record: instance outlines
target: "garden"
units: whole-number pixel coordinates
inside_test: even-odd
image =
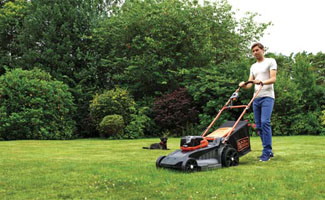
[[[250,67],[255,61],[251,54],[250,45],[261,38],[272,22],[255,22],[258,13],[248,13],[240,19],[235,17],[236,12],[226,0],[218,0],[201,4],[194,0],[135,0],[122,2],[118,0],[68,1],[34,0],[0,1],[0,189],[0,197],[6,199],[203,199],[319,199],[324,198],[324,184],[320,181],[325,178],[321,171],[324,166],[325,106],[325,52],[314,54],[305,51],[287,56],[266,51],[265,56],[276,59],[278,67],[275,88],[275,104],[272,116],[275,156],[269,164],[258,163],[256,158],[262,146],[256,132],[252,110],[248,110],[244,118],[250,125],[252,152],[240,159],[240,166],[211,171],[187,174],[166,170],[157,170],[154,165],[158,156],[170,153],[179,148],[179,138],[188,135],[201,135],[241,82],[248,79]],[[150,151],[141,148],[157,142],[161,136],[169,137],[167,151]],[[235,120],[242,111],[232,110],[223,114],[213,128],[217,127],[227,120]],[[253,90],[242,90],[236,104],[247,104],[253,94]]]

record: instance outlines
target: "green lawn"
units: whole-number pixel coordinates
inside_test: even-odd
[[[0,199],[246,199],[325,199],[325,137],[315,136],[296,136],[294,137],[273,137],[273,145],[275,158],[265,163],[259,162],[256,157],[260,154],[261,146],[259,138],[255,137],[251,138],[252,152],[241,158],[239,166],[189,174],[164,169],[156,170],[155,161],[161,155],[165,155],[179,148],[179,138],[169,138],[168,146],[171,150],[166,151],[156,150],[144,150],[141,146],[148,146],[160,139],[116,140],[89,139],[65,141],[0,141]]]

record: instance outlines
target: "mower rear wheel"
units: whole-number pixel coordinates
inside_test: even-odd
[[[224,167],[237,166],[239,163],[239,157],[238,153],[234,148],[230,147],[226,147],[223,151],[222,156],[222,164]]]
[[[158,157],[158,159],[156,161],[156,168],[161,168],[161,164],[160,166],[161,161],[167,156],[162,156]]]
[[[182,170],[186,172],[193,172],[198,171],[198,165],[195,159],[190,158],[190,159],[187,160],[182,163]]]

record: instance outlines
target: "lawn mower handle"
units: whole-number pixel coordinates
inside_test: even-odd
[[[228,109],[237,108],[245,108],[244,110],[239,117],[229,133],[224,136],[225,140],[222,142],[226,142],[228,139],[230,135],[235,129],[235,128],[246,112],[250,107],[256,97],[261,90],[264,84],[262,83],[264,82],[260,82],[260,86],[258,90],[256,91],[254,95],[250,101],[247,105],[234,106],[230,106],[228,105],[232,102],[233,98],[237,98],[238,93],[241,88],[240,86],[235,92],[236,93],[237,93],[236,97],[231,96],[227,102],[218,113],[217,115],[204,132],[203,131],[202,137],[203,137],[207,134],[210,129],[214,124],[224,110]],[[248,81],[243,85],[246,85],[250,83],[255,83],[252,81]]]

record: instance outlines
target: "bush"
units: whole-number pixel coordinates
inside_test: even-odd
[[[320,130],[322,130],[320,135],[325,135],[325,110],[322,110],[321,117],[321,121],[322,129]],[[325,106],[324,107],[325,109]]]
[[[316,74],[313,70],[305,54],[299,54],[295,56],[295,61],[289,69],[279,71],[275,85],[275,92],[276,96],[273,114],[272,117],[272,126],[274,135],[318,135],[322,134],[322,128],[320,120],[321,114],[320,105],[323,105],[324,93],[324,89],[320,86],[316,85]]]
[[[321,113],[319,112],[306,112],[308,113],[303,113],[297,114],[291,128],[292,134],[293,135],[320,135],[321,131],[322,133],[322,128],[320,122],[320,117]]]
[[[145,107],[140,109],[139,110],[137,114],[132,114],[131,117],[131,122],[126,126],[125,130],[127,138],[133,139],[143,137],[145,132],[145,129],[149,127],[151,122],[151,120],[145,113],[145,112],[147,108]]]
[[[115,89],[106,91],[105,91],[101,94],[96,94],[90,105],[90,115],[97,128],[98,129],[101,122],[105,116],[110,115],[121,115],[123,118],[125,126],[126,125],[130,123],[131,119],[131,114],[135,114],[135,103],[133,99],[131,98],[126,90],[118,88]]]
[[[38,69],[34,69],[30,71],[19,69],[14,69],[16,70],[9,71],[0,77],[0,138],[5,140],[22,139],[69,139],[73,137],[73,132],[75,128],[75,122],[72,118],[75,107],[73,102],[73,98],[69,90],[68,86],[59,81],[52,80],[50,75]]]
[[[321,124],[325,127],[325,110],[322,110],[321,120]]]
[[[107,138],[112,136],[115,137],[120,137],[123,133],[124,125],[124,121],[122,116],[120,115],[108,115],[103,118],[99,125],[99,131],[101,136]]]
[[[197,122],[198,116],[198,112],[196,108],[192,102],[192,99],[184,88],[180,88],[180,89],[156,99],[154,103],[153,111],[155,115],[154,119],[159,126],[166,130],[169,130],[175,133],[179,136],[181,133],[182,129],[184,129],[188,123],[193,123]]]
[[[273,112],[271,119],[272,127],[273,131],[273,135],[293,135],[293,125],[297,119],[297,115],[303,112],[303,94],[298,85],[293,81],[289,78],[287,78],[291,75],[286,72],[280,71],[277,76],[277,80],[274,86],[275,88],[275,100]]]

